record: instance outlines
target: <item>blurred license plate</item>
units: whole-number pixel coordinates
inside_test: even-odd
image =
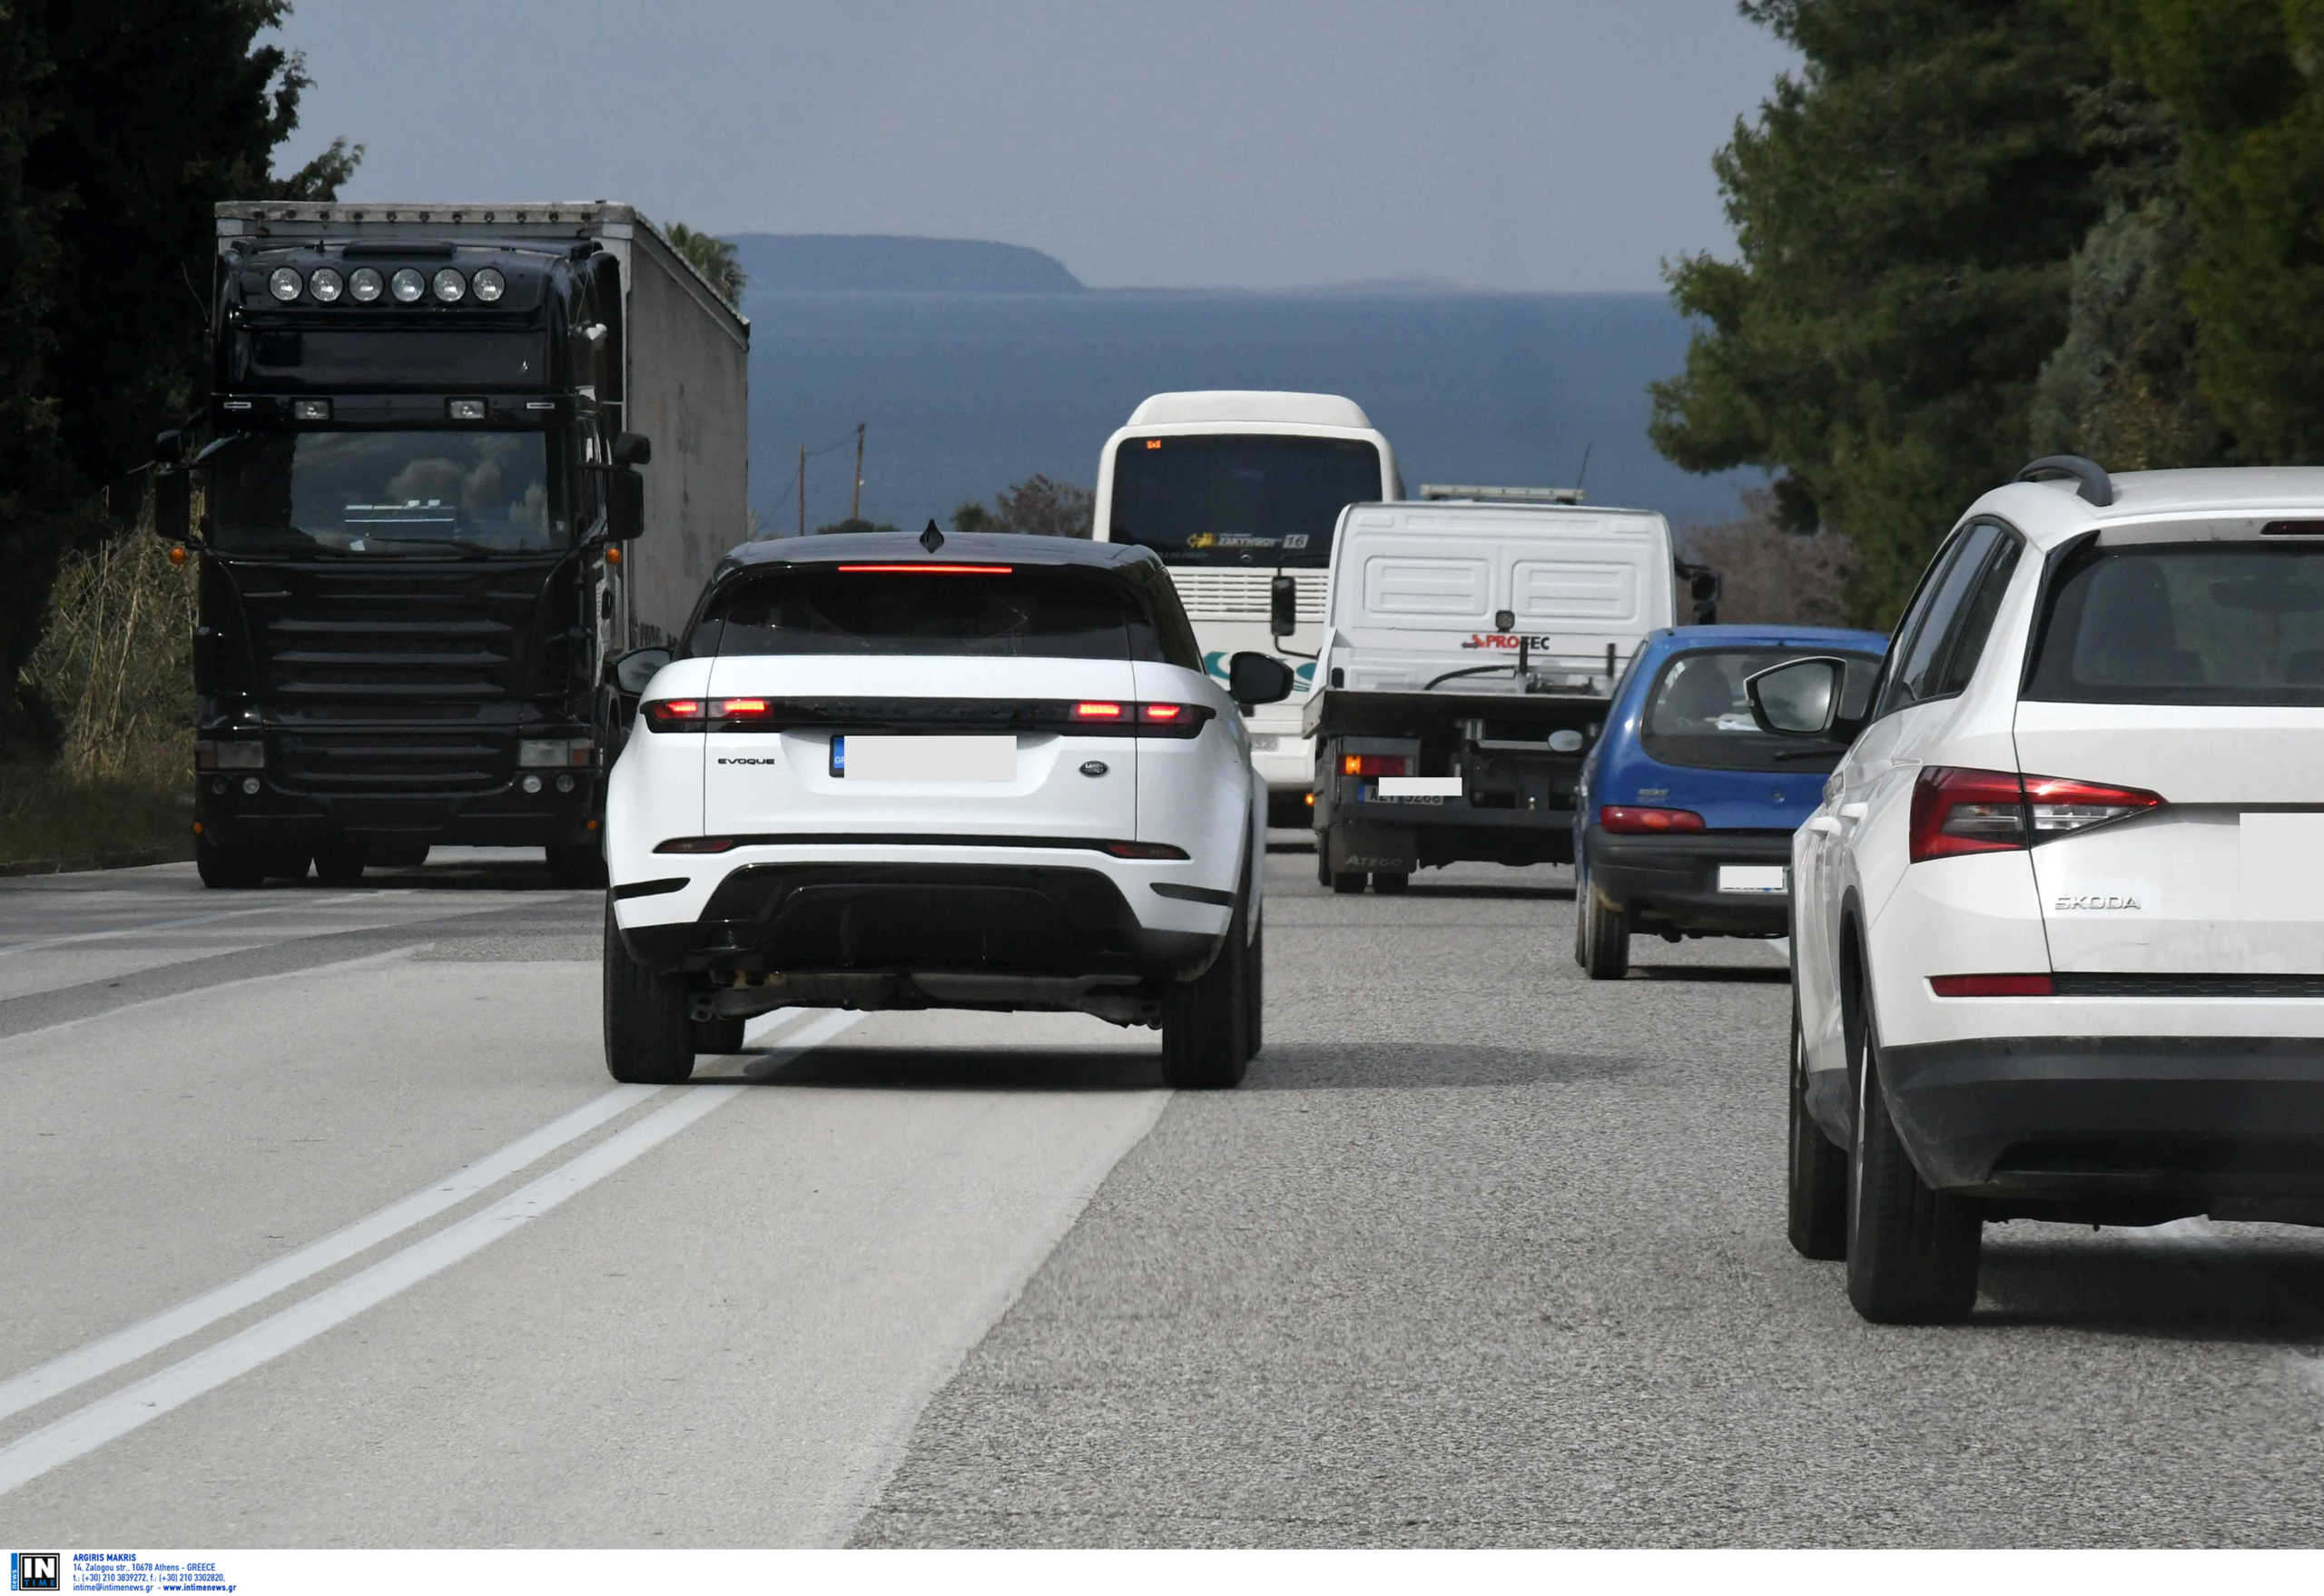
[[[1251,737],[1252,752],[1271,754],[1280,751],[1284,740],[1280,735],[1254,734]]]
[[[1016,740],[1013,735],[961,736],[834,735],[832,745],[831,774],[856,781],[893,782],[1009,782],[1016,777]]]
[[[1787,892],[1788,888],[1788,867],[1779,865],[1722,865],[1718,867],[1718,890],[1722,892],[1778,894]]]

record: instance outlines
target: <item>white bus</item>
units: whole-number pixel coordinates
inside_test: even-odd
[[[1214,677],[1225,681],[1227,657],[1243,649],[1269,653],[1294,665],[1300,685],[1290,699],[1250,714],[1255,765],[1270,788],[1272,823],[1305,826],[1314,745],[1301,729],[1302,708],[1315,681],[1315,655],[1328,608],[1327,583],[1334,530],[1345,504],[1402,498],[1392,447],[1355,403],[1339,396],[1262,390],[1159,393],[1143,401],[1104,447],[1097,475],[1094,537],[1151,547],[1167,566]],[[1289,575],[1296,585],[1298,629],[1281,643],[1269,634],[1270,588],[1276,574]]]

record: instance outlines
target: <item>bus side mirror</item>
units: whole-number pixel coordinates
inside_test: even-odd
[[[1286,575],[1277,575],[1273,578],[1270,588],[1270,629],[1273,635],[1278,638],[1289,636],[1297,629],[1297,592],[1295,579]]]
[[[618,466],[641,466],[650,463],[652,452],[650,440],[645,434],[625,431],[616,435],[611,448],[612,462]]]
[[[606,541],[621,543],[639,537],[644,529],[644,478],[635,469],[625,465],[605,469]]]

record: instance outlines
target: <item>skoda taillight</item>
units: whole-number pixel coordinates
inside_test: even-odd
[[[1914,790],[1909,823],[1909,858],[1914,863],[1949,856],[2018,850],[2150,810],[2165,802],[2154,793],[2070,779],[1932,765],[1922,770]]]

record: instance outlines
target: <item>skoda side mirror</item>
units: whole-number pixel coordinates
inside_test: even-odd
[[[650,463],[652,452],[650,440],[645,434],[625,431],[616,435],[611,448],[612,462],[618,466],[641,466]]]
[[[1292,667],[1273,656],[1254,651],[1240,651],[1230,656],[1228,678],[1228,695],[1239,705],[1246,707],[1279,702],[1291,695],[1296,680]]]
[[[613,466],[605,471],[606,540],[615,543],[626,542],[639,537],[644,529],[645,484],[643,476],[630,466]]]
[[[1297,592],[1295,579],[1286,575],[1277,575],[1273,578],[1270,588],[1270,632],[1276,638],[1290,636],[1297,628]]]
[[[1751,675],[1744,685],[1754,721],[1762,732],[1777,736],[1846,741],[1856,728],[1840,719],[1846,662],[1832,656],[1811,656],[1790,660]]]
[[[610,670],[618,691],[633,699],[642,695],[655,675],[672,661],[673,654],[669,647],[651,646],[630,651],[618,656],[611,663]]]

